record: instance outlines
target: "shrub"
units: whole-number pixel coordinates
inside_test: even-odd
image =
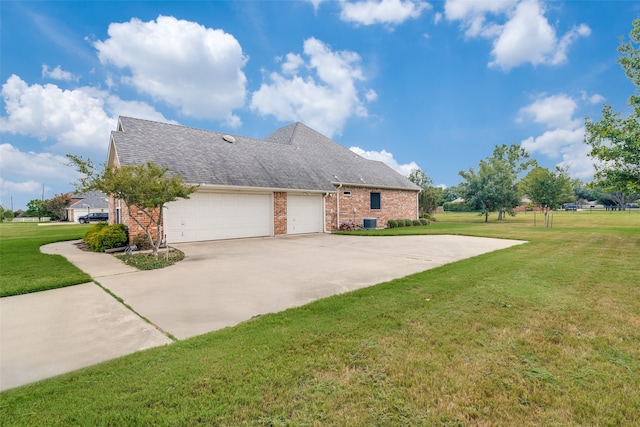
[[[447,212],[467,212],[471,211],[464,202],[447,202],[443,204],[443,210]]]
[[[398,225],[396,220],[388,220],[387,225],[388,228],[396,228]]]
[[[88,229],[83,235],[82,239],[91,249],[95,251],[94,247],[98,246],[97,245],[97,241],[99,233],[109,224],[106,223],[97,223]]]
[[[414,220],[412,222],[413,227],[414,226],[418,226],[422,225],[421,221],[418,219]]]
[[[138,234],[131,240],[130,245],[135,245],[138,249],[139,250],[145,250],[152,249],[148,236],[145,234]]]
[[[404,227],[405,225],[405,224],[404,220],[400,219],[395,221],[397,222],[397,227]]]
[[[410,219],[405,219],[404,222],[405,222],[405,226],[408,227],[412,226],[413,225],[413,221]]]
[[[421,219],[425,219],[429,220],[431,219],[431,215],[429,213],[425,212],[424,212],[420,214],[419,218]]]
[[[103,252],[106,250],[123,246],[127,243],[128,238],[127,233],[127,229],[124,225],[120,224],[109,225],[105,223],[99,223],[89,229],[83,236],[83,241],[89,245],[92,251],[97,252]]]
[[[421,225],[429,225],[430,223],[429,219],[425,218],[421,218],[419,221],[420,221]]]

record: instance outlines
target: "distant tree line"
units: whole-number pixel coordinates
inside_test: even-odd
[[[3,221],[21,217],[29,217],[41,219],[47,217],[54,221],[67,220],[67,209],[71,204],[71,193],[61,193],[56,195],[49,199],[44,200],[38,199],[34,199],[28,202],[26,211],[21,210],[13,211],[0,205],[0,219]]]

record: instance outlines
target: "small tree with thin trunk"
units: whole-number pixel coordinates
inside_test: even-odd
[[[520,182],[520,187],[523,194],[530,198],[532,202],[543,210],[544,218],[544,228],[549,225],[548,218],[548,214],[551,209],[555,209],[559,207],[564,203],[572,200],[574,196],[570,178],[568,176],[566,170],[556,167],[555,172],[551,172],[548,168],[536,167],[527,174]]]
[[[178,175],[167,176],[168,169],[160,167],[150,162],[142,165],[134,166],[106,167],[98,168],[89,159],[85,160],[81,157],[68,154],[67,157],[72,161],[72,165],[83,175],[75,186],[79,192],[97,190],[124,202],[130,214],[130,218],[138,224],[145,232],[153,249],[153,255],[156,256],[162,242],[163,209],[166,203],[182,198],[188,198],[198,187],[194,185],[187,185],[182,176]],[[132,209],[137,209],[148,221],[140,221],[137,216],[132,214]],[[155,241],[152,231],[155,227]]]

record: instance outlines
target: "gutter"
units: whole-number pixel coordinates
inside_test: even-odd
[[[422,190],[419,188],[412,188],[392,186],[378,185],[371,184],[355,183],[350,183],[332,182],[333,185],[339,185],[338,189],[343,186],[367,188],[382,189],[395,190],[412,191],[419,192]]]

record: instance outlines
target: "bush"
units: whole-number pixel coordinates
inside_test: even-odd
[[[404,220],[405,224],[405,227],[409,227],[413,225],[413,221],[410,219],[406,219]]]
[[[413,226],[421,226],[422,224],[420,220],[418,219],[412,221]]]
[[[404,227],[405,225],[405,224],[404,220],[400,219],[395,221],[397,222],[397,227]]]
[[[103,252],[106,250],[119,247],[126,245],[128,239],[127,232],[127,228],[121,224],[108,225],[107,223],[98,223],[90,228],[83,236],[83,241],[89,245],[92,251],[97,252]]]
[[[145,234],[138,234],[131,240],[130,244],[131,246],[135,245],[138,249],[139,250],[145,250],[152,249],[152,246],[147,235]]]
[[[429,219],[425,218],[421,218],[419,221],[420,221],[421,225],[429,225],[430,223]]]
[[[97,247],[97,242],[98,236],[103,229],[109,225],[106,223],[98,223],[87,229],[82,238],[82,239],[91,249],[95,251],[94,247]]]
[[[471,211],[464,202],[447,202],[443,204],[443,210],[447,212],[467,212]]]
[[[396,220],[388,220],[387,225],[388,228],[397,228],[398,224]]]

